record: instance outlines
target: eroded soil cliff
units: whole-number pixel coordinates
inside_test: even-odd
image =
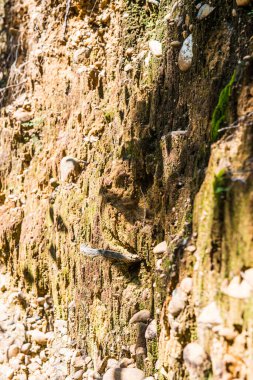
[[[68,319],[71,313],[71,333],[78,347],[84,349],[97,365],[104,358],[134,357],[138,367],[144,369],[147,374],[169,379],[198,378],[249,379],[252,372],[252,291],[247,286],[243,297],[237,297],[245,284],[243,278],[253,276],[248,270],[252,267],[252,114],[253,110],[252,55],[252,7],[249,0],[245,6],[238,6],[241,2],[212,0],[202,11],[197,1],[146,2],[142,1],[94,1],[1,1],[1,50],[0,203],[0,251],[2,263],[6,265],[17,285],[37,292],[40,297],[50,292],[54,301],[56,318]],[[80,243],[95,249],[114,251],[139,258],[134,263],[107,259],[101,254],[93,258],[85,256],[80,250]],[[178,60],[179,52],[187,36],[192,36],[192,60],[187,72],[180,70]],[[154,319],[158,322],[157,338],[144,339],[147,323]],[[140,310],[149,310],[150,318],[130,325],[130,318]],[[162,44],[162,52],[152,52],[151,40]],[[226,327],[232,335],[228,339],[224,331]],[[160,241],[164,244],[153,251]]]

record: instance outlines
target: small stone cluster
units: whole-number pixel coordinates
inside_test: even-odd
[[[68,321],[59,319],[54,321],[54,308],[52,298],[48,295],[41,297],[37,297],[32,293],[26,293],[11,286],[7,274],[0,273],[0,297],[1,301],[0,314],[0,379],[11,380],[80,380],[84,379],[93,380],[116,380],[120,375],[120,379],[137,380],[154,380],[153,376],[146,379],[144,372],[136,367],[135,357],[144,351],[137,347],[131,358],[126,357],[119,360],[106,357],[95,366],[91,357],[86,355],[83,349],[76,349],[76,342],[68,336],[68,331],[71,327],[71,311],[74,306],[73,300],[69,305],[68,311],[69,315]],[[145,326],[143,339],[154,339],[156,335],[156,326],[155,321],[151,321],[149,310],[142,310],[134,315],[130,320],[130,324],[141,324]],[[148,320],[150,324],[146,325]]]
[[[187,71],[191,68],[193,60],[193,42],[192,31],[197,26],[197,22],[201,22],[208,17],[215,9],[215,7],[207,3],[202,3],[200,2],[196,4],[196,23],[195,25],[191,19],[188,13],[184,18],[181,14],[181,11],[184,5],[182,1],[175,1],[175,2],[170,12],[164,17],[164,21],[171,26],[183,27],[182,37],[184,38],[183,43],[180,42],[180,40],[174,40],[169,43],[172,48],[180,48],[178,56],[178,65],[179,69],[183,72]],[[162,57],[162,43],[152,39],[149,43],[150,52],[156,57]],[[247,6],[251,4],[251,0],[237,0],[236,2],[237,6]],[[237,16],[236,10],[233,9],[232,14],[233,18]]]
[[[187,304],[188,300],[188,298],[192,290],[192,278],[188,277],[185,277],[181,282],[180,286],[173,291],[171,299],[168,306],[168,319],[171,329],[171,333],[175,335],[177,335],[180,329],[180,322],[177,318],[180,314],[185,308]]]
[[[1,273],[1,286],[0,333],[1,337],[0,350],[0,378],[18,380],[23,380],[65,379],[68,373],[68,358],[72,357],[74,353],[74,349],[68,348],[70,341],[67,335],[67,322],[59,320],[54,321],[54,309],[52,299],[49,295],[42,297],[37,297],[33,294],[28,294],[11,287],[7,276]]]

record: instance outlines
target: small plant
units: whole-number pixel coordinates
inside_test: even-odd
[[[67,267],[63,267],[62,269],[62,273],[63,277],[67,277],[69,275],[69,271]]]
[[[218,104],[216,106],[213,113],[211,123],[211,139],[213,142],[217,140],[219,129],[227,122],[228,116],[227,112],[228,110],[229,101],[232,91],[232,87],[234,83],[236,74],[236,72],[234,72],[229,82],[221,92],[219,96]]]
[[[23,124],[21,125],[27,128],[42,127],[44,123],[44,119],[42,118],[35,118],[33,119],[28,122],[21,123]]]
[[[219,198],[220,196],[229,190],[228,183],[228,174],[226,170],[227,169],[221,169],[217,175],[215,175],[213,186],[215,196]]]
[[[193,215],[192,212],[188,212],[186,216],[186,220],[188,223],[192,223],[193,219]]]
[[[114,117],[114,111],[112,110],[107,110],[106,112],[105,110],[104,116],[107,123],[109,123],[113,121]]]

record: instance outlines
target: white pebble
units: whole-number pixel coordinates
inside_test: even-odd
[[[14,344],[10,346],[8,350],[8,358],[10,359],[15,357],[19,354],[20,350],[20,347],[15,344]]]
[[[244,279],[241,283],[240,281],[240,277],[239,276],[235,276],[231,281],[228,286],[224,287],[221,288],[222,292],[230,297],[240,299],[246,299],[250,297],[251,295],[252,289],[248,282],[245,280]]]
[[[69,178],[71,176],[75,176],[79,171],[80,170],[78,160],[75,159],[75,158],[68,156],[64,157],[63,157],[60,164],[60,178],[62,182],[66,182]]]
[[[171,315],[175,317],[185,308],[185,302],[187,298],[185,293],[181,290],[180,289],[176,289],[173,293],[173,295],[171,300],[169,303],[168,310]]]
[[[202,366],[207,357],[205,352],[203,348],[197,343],[190,343],[184,348],[183,353],[183,358],[186,363],[187,364],[194,367],[197,367]]]
[[[166,241],[164,241],[160,243],[154,247],[153,252],[155,254],[160,254],[164,253],[167,249],[168,248],[167,245]]]
[[[237,333],[234,329],[226,327],[221,327],[223,328],[220,328],[218,332],[220,336],[224,337],[227,340],[234,340],[237,335]]]
[[[148,326],[145,333],[145,338],[149,340],[152,340],[156,338],[157,334],[157,325],[156,320],[152,320]]]
[[[15,115],[13,115],[16,120],[22,123],[30,121],[33,117],[33,114],[29,112],[19,109],[13,114]]]
[[[247,269],[245,272],[241,272],[241,274],[244,279],[251,287],[253,290],[253,268],[249,268],[251,269]]]
[[[150,314],[149,310],[145,309],[142,310],[134,314],[130,320],[129,324],[130,323],[131,324],[139,322],[144,322],[144,323],[148,321],[150,318]]]
[[[193,282],[192,278],[188,277],[184,278],[181,282],[180,287],[186,294],[189,294],[192,290]]]
[[[33,330],[31,331],[27,334],[31,336],[31,340],[35,342],[40,345],[45,345],[47,342],[48,338],[46,334],[38,330]]]
[[[133,67],[130,63],[128,64],[124,67],[124,71],[127,72],[129,72],[133,70]]]
[[[197,19],[200,20],[201,20],[207,17],[215,8],[207,4],[203,4],[200,8],[197,15]]]
[[[221,317],[220,312],[215,302],[212,302],[204,308],[203,308],[201,313],[199,317],[198,318],[198,323],[203,324],[208,326],[212,326],[222,324],[223,321]]]
[[[150,40],[149,43],[149,47],[152,54],[157,57],[161,57],[162,55],[162,45],[159,41],[155,40]]]
[[[184,42],[180,50],[178,60],[179,69],[182,71],[186,71],[189,70],[192,64],[193,54],[193,43],[192,34],[190,34],[184,41]]]

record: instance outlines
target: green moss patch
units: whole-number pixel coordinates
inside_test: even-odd
[[[216,106],[213,113],[211,123],[211,139],[213,142],[217,140],[219,131],[222,126],[227,122],[228,122],[228,109],[229,101],[231,96],[233,84],[234,84],[236,75],[236,74],[235,70],[228,84],[224,87],[219,96],[218,104]]]
[[[227,169],[221,169],[217,175],[215,175],[213,186],[215,196],[219,198],[220,196],[229,190],[228,183],[228,174],[226,170]]]

